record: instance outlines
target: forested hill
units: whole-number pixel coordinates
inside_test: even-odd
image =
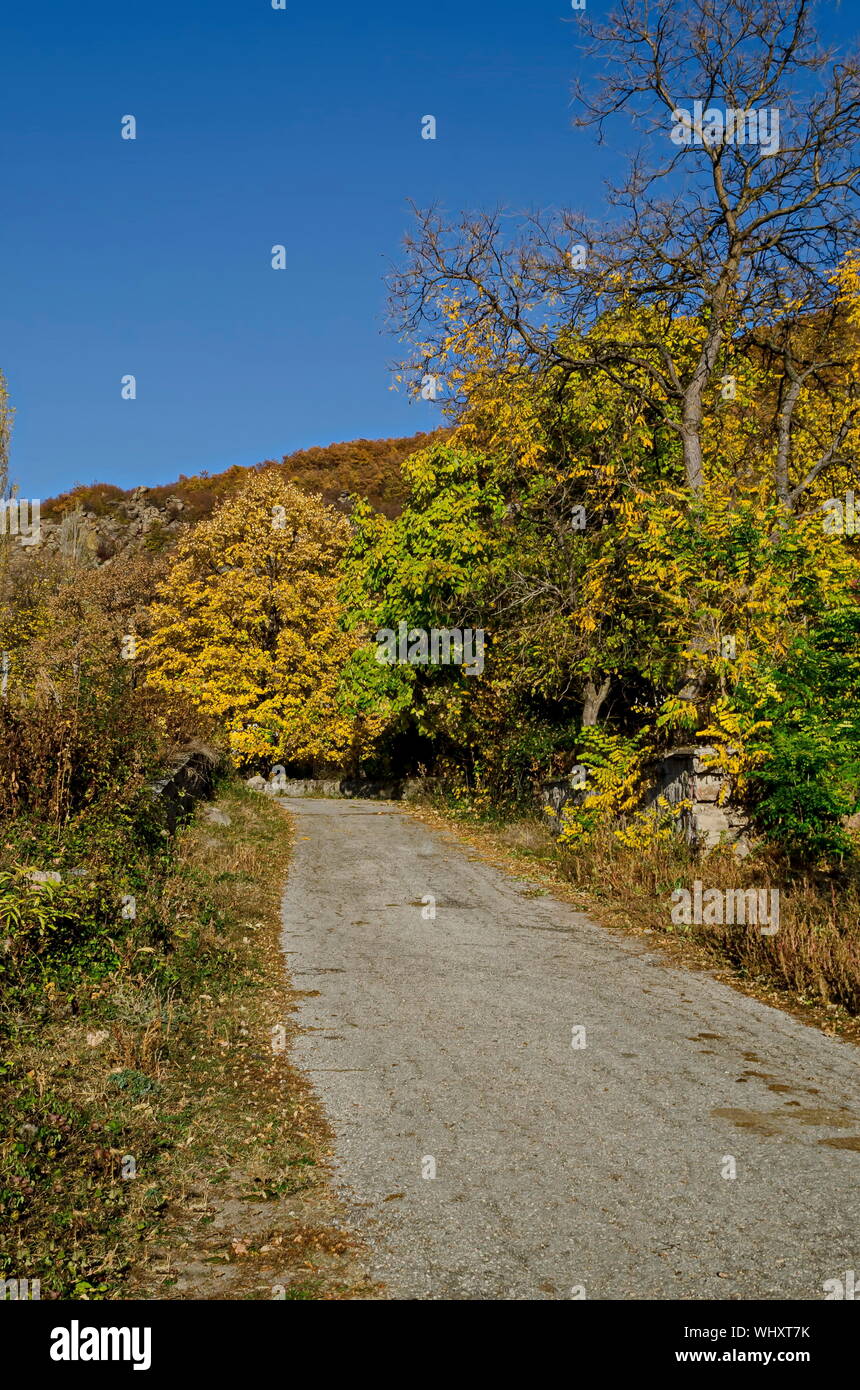
[[[251,474],[270,468],[282,472],[286,479],[307,490],[321,493],[327,502],[346,508],[350,494],[367,498],[373,506],[391,518],[400,511],[405,495],[400,465],[407,456],[449,432],[444,430],[404,437],[375,440],[360,439],[297,451],[278,460],[265,460],[253,466],[236,466],[212,475],[205,471],[190,478],[181,473],[175,482],[151,488],[140,486],[128,491],[109,483],[82,484],[41,504],[43,543],[66,550],[89,550],[97,560],[103,560],[130,546],[144,545],[153,552],[169,548],[183,527],[211,513],[217,504],[241,488]]]

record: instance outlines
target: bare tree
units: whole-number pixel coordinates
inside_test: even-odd
[[[679,439],[686,483],[693,496],[704,487],[703,422],[708,391],[714,389],[723,355],[732,344],[769,330],[764,358],[775,375],[774,485],[785,506],[794,507],[823,471],[846,462],[845,443],[857,414],[857,393],[843,393],[834,416],[821,431],[820,455],[794,476],[792,453],[796,413],[807,386],[823,382],[849,355],[839,350],[832,273],[857,239],[860,186],[860,63],[820,47],[809,0],[623,0],[606,23],[583,18],[587,70],[601,75],[576,84],[580,126],[595,126],[602,141],[609,120],[625,119],[640,135],[625,180],[607,191],[614,221],[604,230],[573,211],[520,218],[515,228],[501,211],[466,217],[450,228],[434,210],[418,214],[418,230],[407,239],[407,263],[392,279],[392,307],[397,324],[419,346],[403,366],[423,374],[442,370],[449,300],[456,299],[488,363],[573,375],[600,370]],[[678,351],[671,328],[683,316],[700,329],[696,352]]]

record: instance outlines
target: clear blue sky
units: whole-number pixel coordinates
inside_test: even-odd
[[[385,332],[385,276],[411,220],[406,201],[442,203],[449,211],[505,204],[514,210],[570,205],[598,212],[603,178],[618,170],[612,151],[596,147],[592,132],[573,130],[570,88],[576,65],[577,22],[568,0],[287,0],[286,11],[274,11],[269,0],[6,0],[2,24],[0,281],[0,360],[16,409],[11,471],[23,497],[46,497],[79,483],[153,484],[343,439],[408,434],[438,422],[438,406],[411,403],[390,389],[396,344]],[[137,401],[122,401],[119,380],[129,372],[137,377]],[[436,142],[419,138],[424,114],[438,118]],[[136,116],[137,141],[120,139],[121,117]],[[271,270],[274,243],[287,246],[287,270]]]

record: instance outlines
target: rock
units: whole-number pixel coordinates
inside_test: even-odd
[[[250,789],[261,792],[266,792],[268,787],[266,780],[258,774],[246,780],[245,785]]]
[[[424,777],[407,777],[403,783],[402,792],[402,799],[405,801],[412,801],[421,799],[426,793],[428,789],[427,779]]]
[[[160,802],[167,824],[161,834],[168,835],[174,833],[180,820],[190,813],[197,801],[212,794],[214,769],[217,763],[217,755],[203,744],[194,743],[188,746],[174,767],[149,787],[150,794]]]
[[[653,766],[639,809],[657,812],[660,806],[666,804],[675,811],[674,830],[695,850],[708,851],[722,844],[732,845],[739,858],[749,854],[751,847],[747,838],[748,822],[742,810],[727,799],[725,775],[713,766],[714,749],[706,744],[675,747]],[[550,818],[550,827],[556,835],[563,826],[565,808],[581,803],[588,792],[588,786],[570,777],[542,783],[540,793],[544,810]]]
[[[723,781],[722,777],[718,774],[698,773],[692,780],[692,799],[699,802],[717,802]]]
[[[213,804],[204,805],[203,811],[205,818],[209,823],[227,826],[231,825],[231,818],[219,808]]]
[[[579,805],[587,794],[588,789],[585,783],[575,780],[571,775],[557,780],[542,782],[540,794],[545,812],[555,819],[555,827],[557,831],[562,828],[565,810],[569,805],[574,806]]]

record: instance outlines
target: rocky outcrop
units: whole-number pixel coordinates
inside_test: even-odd
[[[744,813],[728,799],[726,779],[723,773],[709,765],[716,750],[708,745],[680,747],[670,751],[659,766],[647,804],[655,804],[658,798],[663,798],[672,806],[682,805],[677,821],[679,833],[696,849],[711,849],[722,843],[734,845],[741,854],[747,847],[748,820]]]
[[[170,770],[150,787],[150,792],[162,809],[167,830],[171,834],[175,833],[179,822],[191,811],[198,800],[211,795],[218,761],[217,756],[210,750],[199,744],[186,750]]]
[[[148,488],[138,486],[107,512],[96,511],[81,505],[57,518],[43,508],[38,545],[15,548],[24,556],[53,551],[96,566],[109,562],[125,553],[146,548],[156,552],[172,548],[187,524],[182,515],[186,508],[180,497],[167,496],[162,505],[153,505]]]

